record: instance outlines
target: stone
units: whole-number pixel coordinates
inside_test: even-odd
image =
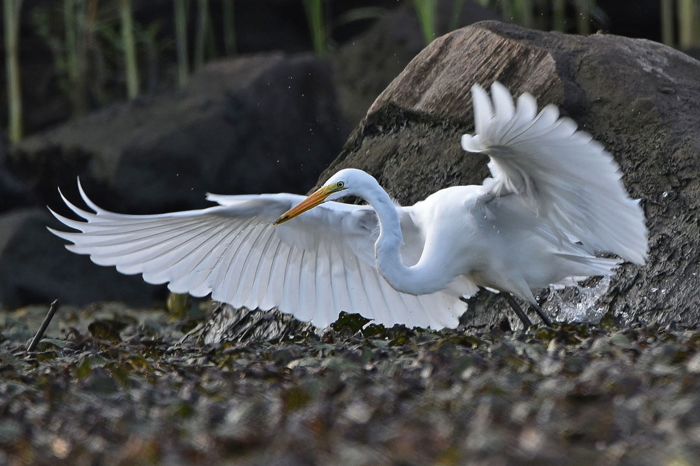
[[[650,258],[645,266],[623,265],[596,305],[601,313],[610,312],[624,324],[636,319],[646,321],[677,322],[691,326],[700,322],[700,222],[698,215],[700,196],[698,156],[700,152],[700,90],[700,63],[679,51],[647,40],[599,34],[586,37],[529,30],[510,24],[489,21],[472,25],[439,38],[422,51],[374,102],[365,118],[353,132],[340,155],[320,177],[318,186],[339,169],[350,167],[363,169],[374,175],[393,197],[403,204],[411,204],[444,187],[463,184],[479,184],[488,174],[485,156],[463,153],[459,143],[461,134],[473,131],[470,89],[476,82],[488,87],[495,79],[501,81],[515,96],[528,91],[536,97],[540,108],[552,102],[608,148],[620,165],[624,183],[632,198],[641,198],[649,229]],[[511,312],[498,296],[483,292],[471,301],[463,322],[476,325],[497,324],[501,312]],[[545,301],[545,311],[555,314],[560,311]],[[547,302],[548,291],[539,296]]]
[[[29,186],[20,179],[11,173],[7,168],[9,151],[9,143],[5,134],[0,131],[0,213],[8,211],[18,207],[30,205],[34,200]]]
[[[13,309],[30,303],[47,305],[55,299],[59,299],[63,304],[84,305],[97,301],[123,301],[131,304],[150,307],[158,300],[164,301],[166,294],[165,286],[155,286],[145,283],[140,276],[126,276],[119,273],[112,267],[100,267],[91,262],[87,256],[79,256],[65,249],[63,240],[53,235],[46,229],[47,225],[56,228],[62,225],[50,215],[46,209],[36,208],[22,208],[0,215],[0,301],[0,309]]]
[[[193,77],[185,91],[139,97],[133,101],[108,107],[91,115],[21,141],[12,154],[13,169],[31,182],[39,201],[54,206],[62,204],[55,189],[60,186],[74,199],[77,175],[94,201],[108,209],[131,213],[150,213],[207,206],[204,197],[206,191],[229,194],[289,191],[302,192],[312,185],[319,173],[339,151],[349,131],[337,108],[329,67],[323,60],[309,55],[287,56],[280,54],[266,54],[211,63]]]
[[[375,99],[426,45],[413,3],[409,2],[401,7],[387,12],[368,31],[345,44],[331,59],[339,101],[345,115],[353,126],[357,125],[364,116]],[[459,2],[440,0],[437,9],[437,33],[441,34],[448,30],[486,20],[497,20],[501,17],[492,10],[484,7],[475,2],[462,2],[458,11]]]
[[[267,54],[211,63],[193,77],[187,90],[141,97],[131,102],[110,106],[87,117],[20,141],[6,160],[0,151],[0,193],[0,212],[19,206],[47,205],[61,214],[75,218],[61,200],[57,188],[61,188],[68,199],[81,206],[76,183],[78,175],[90,198],[105,209],[132,214],[154,213],[199,208],[212,205],[204,200],[206,191],[227,194],[291,191],[304,192],[312,185],[323,168],[338,154],[349,131],[337,107],[329,66],[321,59],[307,55],[288,57],[281,54]],[[163,288],[147,285],[138,277],[123,277],[112,268],[99,267],[61,247],[62,241],[45,230],[50,215],[41,208],[41,214],[12,210],[4,220],[13,226],[2,232],[6,243],[32,237],[34,243],[22,243],[22,249],[6,247],[0,258],[10,278],[3,280],[0,302],[9,307],[60,299],[67,304],[85,304],[93,301],[117,299],[132,305],[151,304],[153,297],[163,295]]]

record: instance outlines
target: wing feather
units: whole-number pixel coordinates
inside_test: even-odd
[[[189,274],[188,266],[194,254],[201,246],[207,238],[208,229],[190,229],[185,233],[160,243],[152,243],[147,250],[132,252],[120,257],[114,254],[102,256],[96,256],[106,265],[114,264],[118,267],[123,264],[138,267],[139,262],[143,264],[141,271],[147,279],[157,283],[163,283],[167,281],[175,282]],[[172,291],[184,293],[181,287],[175,287]]]
[[[236,234],[236,230],[231,228],[227,229],[224,223],[224,228],[219,232],[216,238],[211,239],[216,243],[209,243],[203,248],[209,250],[207,255],[201,261],[193,275],[190,285],[190,293],[196,296],[205,296],[210,293],[214,289],[217,276],[217,271],[220,267],[221,262],[225,260],[229,246]]]
[[[299,248],[290,248],[290,252],[286,260],[283,285],[283,291],[281,301],[280,309],[299,309],[300,305],[299,300],[300,286],[298,273],[301,262],[300,258],[304,251]]]
[[[222,257],[215,272],[212,281],[212,299],[229,303],[232,298],[230,295],[231,286],[227,279],[231,271],[231,266],[235,258],[239,248],[242,234],[247,233],[255,220],[252,218],[247,218],[241,225],[237,225],[237,228],[232,228],[233,235],[228,240],[228,242],[223,244],[224,249],[221,254]]]
[[[242,307],[246,305],[243,294],[251,284],[252,273],[246,268],[250,266],[251,259],[257,252],[256,245],[260,238],[260,226],[256,225],[250,228],[245,237],[241,242],[239,246],[238,252],[231,266],[232,274],[229,280],[236,288],[232,298],[231,303],[235,307]]]
[[[363,283],[367,294],[368,301],[372,303],[379,302],[377,320],[387,322],[392,322],[389,312],[390,310],[390,305],[385,298],[380,286],[375,276],[376,269],[361,266],[361,271]]]
[[[348,299],[345,309],[340,309],[350,313],[354,309],[360,309],[366,306],[369,303],[358,303],[358,297],[360,294],[358,291],[360,287],[358,280],[357,269],[354,265],[356,262],[356,257],[343,257],[342,251],[340,254],[343,265],[343,273],[345,280],[346,287],[348,291]]]
[[[336,305],[334,297],[333,278],[329,261],[331,249],[325,242],[317,252],[316,263],[316,297],[317,307],[322,313],[326,314],[329,309],[332,313],[336,311]]]
[[[327,262],[329,281],[330,288],[331,306],[334,310],[341,308],[343,304],[347,302],[347,296],[341,298],[341,292],[344,281],[343,277],[338,277],[338,268],[334,266],[334,260],[336,260],[335,246],[331,244],[328,249],[328,253],[325,258]]]
[[[348,261],[344,258],[342,253],[337,245],[333,245],[331,249],[331,255],[329,255],[329,260],[331,268],[331,272],[333,279],[333,287],[335,303],[335,310],[359,309],[353,303],[353,295],[348,280],[348,271],[351,266]]]
[[[236,273],[233,280],[237,283],[237,289],[233,301],[237,307],[245,306],[249,306],[253,308],[257,308],[257,303],[251,300],[250,296],[260,260],[261,249],[261,245],[264,235],[264,227],[258,225],[251,230],[249,237],[241,245],[242,250],[240,256],[241,260],[235,263]]]
[[[275,242],[274,251],[271,247],[271,259],[269,279],[266,285],[266,290],[260,301],[260,309],[272,309],[277,303],[281,303],[281,291],[284,287],[279,285],[285,280],[281,274],[284,271],[283,266],[288,256],[289,248],[284,248],[284,243],[279,241]]]
[[[577,124],[569,118],[560,117],[557,107],[549,104],[536,116],[536,101],[530,94],[523,94],[514,107],[512,96],[502,84],[495,82],[491,88],[492,98],[477,84],[472,90],[474,107],[476,136],[463,135],[461,147],[470,152],[485,152],[491,159],[489,165],[493,178],[484,182],[487,192],[499,196],[514,193],[520,195],[535,212],[565,234],[581,242],[588,253],[612,252],[634,263],[643,263],[647,253],[647,232],[643,212],[637,201],[630,199],[622,183],[618,165],[601,144],[593,140],[591,135],[577,129]]]
[[[264,233],[265,237],[257,267],[255,272],[253,284],[250,293],[250,298],[251,306],[255,303],[255,307],[260,307],[267,293],[267,288],[271,274],[271,268],[273,259],[272,254],[277,248],[279,241],[275,241],[273,228],[267,228]]]
[[[283,194],[247,196],[208,196],[221,204],[207,209],[142,216],[113,213],[101,208],[91,201],[79,184],[80,195],[92,212],[81,209],[62,197],[69,209],[84,221],[73,220],[51,211],[61,223],[77,232],[48,230],[71,243],[65,247],[77,253],[89,255],[96,264],[114,266],[124,274],[141,274],[148,283],[168,283],[171,290],[201,296],[211,293],[213,299],[229,303],[237,307],[268,309],[276,307],[323,327],[334,321],[341,310],[364,315],[386,325],[398,323],[437,328],[457,322],[443,316],[456,312],[451,308],[458,305],[457,294],[451,290],[418,297],[397,292],[387,283],[374,266],[374,244],[378,234],[376,215],[369,207],[329,202],[290,222],[277,226],[270,223],[282,213],[301,200],[302,196]],[[422,246],[415,244],[421,236],[409,215],[402,214],[402,227],[407,228],[407,257],[419,256]],[[435,309],[446,304],[446,309]]]

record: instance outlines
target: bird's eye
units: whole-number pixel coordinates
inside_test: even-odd
[[[338,187],[336,188],[343,188],[345,185],[346,184],[342,181],[338,181],[336,186]]]

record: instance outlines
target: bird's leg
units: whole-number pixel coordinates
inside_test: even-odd
[[[501,293],[506,297],[506,299],[514,311],[520,319],[524,326],[526,330],[533,325],[529,318],[527,316],[522,309],[518,304],[510,293],[505,292]]]
[[[532,304],[531,302],[530,306],[535,310],[542,320],[547,326],[552,327],[552,322],[547,315],[546,315],[538,304]]]

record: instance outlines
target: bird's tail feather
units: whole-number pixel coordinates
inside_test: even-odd
[[[571,264],[572,268],[571,277],[576,277],[576,281],[579,281],[590,276],[612,275],[621,262],[616,259],[607,258],[584,255],[580,255],[565,253],[556,253],[557,256],[564,259]]]

